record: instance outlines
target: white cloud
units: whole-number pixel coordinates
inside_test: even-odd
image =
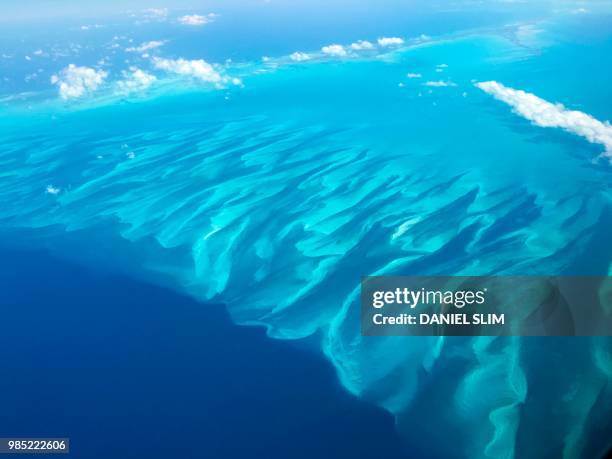
[[[423,85],[430,87],[453,87],[457,86],[454,82],[448,81],[428,81]]]
[[[32,54],[37,56],[41,56],[43,55],[43,51],[42,49],[39,49],[35,50]]]
[[[163,20],[167,18],[169,12],[167,8],[148,8],[143,11],[143,12],[147,18],[152,19]]]
[[[435,67],[443,69],[444,68],[448,68],[448,64],[439,64]]]
[[[347,55],[347,53],[343,46],[338,44],[334,44],[326,46],[325,46],[320,50],[324,53],[331,56],[342,57]]]
[[[210,13],[204,16],[196,14],[190,15],[186,15],[178,18],[178,22],[184,25],[195,26],[199,26],[207,24],[211,22],[215,19],[217,15],[213,13]]]
[[[122,74],[124,79],[118,82],[117,85],[120,91],[126,93],[147,89],[152,84],[156,81],[156,77],[136,67],[132,67],[127,71],[123,71]]]
[[[411,79],[422,78],[422,74],[420,73],[408,73],[406,76]]]
[[[402,45],[405,41],[401,38],[397,37],[382,37],[378,39],[378,43],[379,45],[384,47],[391,46],[395,46]]]
[[[52,185],[47,185],[46,189],[46,193],[49,194],[54,195],[58,195],[61,191],[61,189]]]
[[[363,50],[369,50],[374,48],[374,46],[371,42],[363,40],[358,40],[360,41],[355,42],[350,45],[351,49],[358,51]]]
[[[145,42],[140,45],[141,46],[134,47],[130,47],[126,48],[125,52],[136,52],[140,53],[163,46],[166,42],[164,41],[157,41],[153,41]]]
[[[65,68],[58,74],[51,77],[51,83],[58,85],[60,97],[66,99],[80,97],[89,92],[96,90],[104,81],[108,74],[105,71],[87,67],[81,67],[71,64]]]
[[[308,54],[301,52],[295,52],[290,55],[290,59],[297,62],[307,61],[311,58]]]
[[[226,81],[219,72],[216,71],[212,65],[202,59],[196,60],[187,60],[182,58],[175,60],[170,59],[154,58],[153,63],[156,68],[180,75],[192,77],[203,81],[220,85]]]
[[[586,138],[589,142],[603,145],[605,149],[604,155],[612,160],[612,127],[608,121],[602,122],[588,114],[577,110],[568,110],[561,104],[554,104],[525,91],[509,88],[500,83],[493,81],[475,83],[477,87],[501,101],[511,106],[515,113],[527,119],[537,126],[544,127],[556,127]]]

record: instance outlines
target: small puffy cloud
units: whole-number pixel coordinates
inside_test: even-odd
[[[374,46],[371,42],[363,40],[358,40],[360,41],[355,42],[350,45],[350,48],[356,51],[365,50],[370,50],[374,48]]]
[[[136,52],[141,53],[163,46],[165,43],[165,41],[157,41],[153,41],[145,42],[140,45],[136,47],[130,47],[126,48],[125,52]]]
[[[144,90],[156,81],[156,77],[136,67],[132,67],[127,71],[123,71],[122,74],[124,79],[117,82],[117,85],[120,92],[127,93]]]
[[[588,114],[577,110],[568,110],[561,104],[554,104],[525,91],[513,89],[495,81],[487,81],[474,84],[480,89],[512,107],[515,113],[525,118],[540,127],[556,127],[586,138],[589,142],[603,145],[605,149],[605,154],[612,162],[612,125],[608,122],[602,122]]]
[[[454,82],[448,81],[428,81],[423,85],[430,87],[455,87],[457,86]]]
[[[58,195],[61,191],[61,189],[52,185],[47,185],[46,189],[46,193],[49,194],[54,195]]]
[[[377,41],[379,45],[384,47],[393,46],[397,46],[401,45],[405,42],[402,38],[396,37],[382,37],[377,40]]]
[[[41,56],[43,55],[43,51],[42,49],[39,49],[35,50],[32,54],[37,56]]]
[[[191,26],[199,26],[207,24],[211,22],[215,19],[217,15],[213,13],[210,13],[204,16],[196,14],[182,16],[177,19],[180,24]]]
[[[330,56],[341,57],[348,55],[345,49],[342,45],[336,44],[332,44],[332,45],[325,46],[320,50],[324,53]]]
[[[146,18],[152,19],[163,20],[167,18],[169,12],[167,8],[150,8],[143,10],[143,12]]]
[[[187,76],[218,85],[224,84],[228,80],[222,76],[212,65],[202,59],[196,60],[188,60],[181,58],[175,60],[171,59],[154,58],[153,63],[156,68],[180,75]]]
[[[56,75],[51,76],[51,84],[58,85],[60,97],[63,99],[77,98],[95,90],[103,83],[108,74],[105,71],[87,67],[82,67],[71,64]]]
[[[291,60],[298,62],[306,61],[312,58],[311,57],[311,56],[305,53],[301,52],[294,52],[289,56]]]
[[[409,73],[405,76],[407,76],[407,78],[413,79],[422,78],[422,74],[420,73]]]

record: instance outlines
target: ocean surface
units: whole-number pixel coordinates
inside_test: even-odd
[[[336,451],[321,452],[329,440],[299,441],[304,454],[376,458],[374,432],[390,450],[378,457],[401,455],[399,440],[420,458],[598,458],[612,445],[612,341],[608,338],[362,337],[359,325],[358,283],[363,275],[608,275],[612,273],[612,126],[612,62],[612,18],[606,1],[555,9],[499,6],[490,17],[461,7],[407,18],[393,1],[371,29],[355,27],[367,21],[367,11],[325,23],[305,14],[308,31],[290,27],[302,19],[281,9],[249,29],[245,16],[220,13],[202,33],[181,29],[173,19],[145,16],[131,34],[125,23],[81,25],[54,45],[38,48],[10,30],[5,70],[4,96],[0,103],[0,235],[12,261],[33,250],[45,269],[31,277],[15,276],[16,295],[38,279],[57,275],[54,264],[113,273],[117,286],[80,289],[79,322],[65,312],[65,329],[76,345],[58,344],[58,350],[81,352],[80,339],[90,333],[102,343],[105,334],[125,330],[118,340],[150,360],[121,359],[120,347],[91,347],[103,359],[119,359],[130,377],[113,370],[104,376],[132,390],[125,403],[136,411],[155,424],[182,405],[146,393],[145,375],[155,379],[164,363],[184,374],[169,383],[169,393],[185,395],[207,384],[199,359],[216,361],[215,377],[223,381],[257,378],[251,388],[265,398],[256,402],[228,382],[215,414],[223,419],[262,411],[271,417],[252,421],[266,431],[264,435],[236,434],[249,444],[290,432],[310,416],[318,434],[340,439]],[[50,314],[66,309],[59,298],[40,305],[42,293],[23,301]],[[21,67],[47,55],[53,64],[26,81]],[[192,411],[184,429],[207,429],[210,416]],[[240,356],[243,341],[248,351],[263,350],[244,365],[224,367]],[[306,403],[295,395],[315,389],[330,401]],[[57,295],[71,294],[73,285],[62,278],[52,285]],[[116,401],[90,410],[111,417],[118,411]],[[293,386],[285,404],[271,384]],[[206,407],[214,391],[203,391],[199,400]],[[220,442],[218,448],[240,448],[242,442]],[[28,61],[12,65],[28,46]],[[234,398],[250,400],[248,408],[232,404]],[[134,339],[140,332],[151,339],[147,345]],[[104,385],[98,389],[108,397],[118,396]],[[45,328],[40,339],[59,339]],[[230,457],[238,451],[218,450],[219,457]],[[321,418],[338,430],[321,429]],[[170,342],[159,337],[179,330]],[[296,347],[269,339],[298,342]],[[220,352],[234,348],[234,358]],[[353,417],[345,410],[364,410]]]
[[[43,252],[1,250],[0,259],[3,319],[0,325],[0,359],[4,365],[0,382],[0,430],[5,437],[70,437],[72,458],[261,457],[271,458],[401,458],[405,455],[389,414],[348,394],[339,384],[329,363],[303,346],[268,339],[261,329],[234,326],[221,305],[206,307],[185,296],[105,271],[95,270],[54,258]]]

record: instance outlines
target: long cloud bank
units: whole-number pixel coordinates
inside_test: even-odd
[[[605,150],[603,156],[608,157],[612,163],[612,125],[607,121],[603,122],[586,113],[575,110],[569,110],[561,104],[554,104],[525,91],[507,87],[495,81],[487,81],[474,84],[480,89],[512,107],[515,113],[527,119],[537,126],[562,128],[567,131],[585,138],[592,143],[604,145]]]
[[[182,58],[178,59],[165,59],[155,57],[152,61],[154,65],[157,69],[164,70],[170,73],[194,78],[205,82],[212,83],[218,88],[223,88],[225,84],[232,84],[238,86],[242,86],[242,81],[238,78],[231,78],[220,73],[216,70],[214,66],[201,59],[195,60],[187,60]]]
[[[106,85],[109,72],[105,70],[71,64],[51,77],[51,83],[58,86],[59,95],[64,100],[81,98],[105,87],[114,89],[124,96],[148,89],[152,84],[162,78],[132,65],[126,70],[120,71],[123,78]],[[379,56],[378,52],[387,52],[389,48],[394,49],[405,44],[405,39],[398,37],[381,37],[376,41],[358,40],[348,45],[338,44],[331,44],[311,53],[297,52],[276,59],[262,58],[270,66],[277,66],[287,62],[321,61],[329,59],[347,59],[362,56]],[[202,59],[189,60],[182,58],[175,59],[152,56],[149,61],[152,67],[149,71],[161,71],[211,84],[218,89],[225,89],[229,86],[243,86],[242,78],[226,75],[227,67],[208,63]],[[150,58],[148,51],[159,49],[166,44],[166,40],[153,40],[144,42],[139,45],[125,48],[125,53],[144,53],[141,58]],[[154,10],[145,11],[149,14],[165,18],[167,9]],[[429,40],[429,37],[421,36],[412,40],[413,44]],[[431,86],[450,86],[455,84],[449,83],[438,83]],[[210,14],[205,17],[211,20],[215,18],[216,14]],[[408,74],[412,78],[420,77],[420,74]],[[113,48],[121,46],[115,42]]]

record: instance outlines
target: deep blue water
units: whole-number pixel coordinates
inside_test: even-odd
[[[279,458],[405,458],[389,413],[352,397],[341,387],[330,364],[320,356],[292,343],[268,339],[262,329],[233,325],[222,307],[203,305],[171,291],[104,272],[97,272],[36,252],[1,251],[0,256],[0,288],[2,292],[0,332],[0,361],[3,367],[0,382],[0,431],[3,436],[70,436],[73,458],[236,458],[240,457]]]

